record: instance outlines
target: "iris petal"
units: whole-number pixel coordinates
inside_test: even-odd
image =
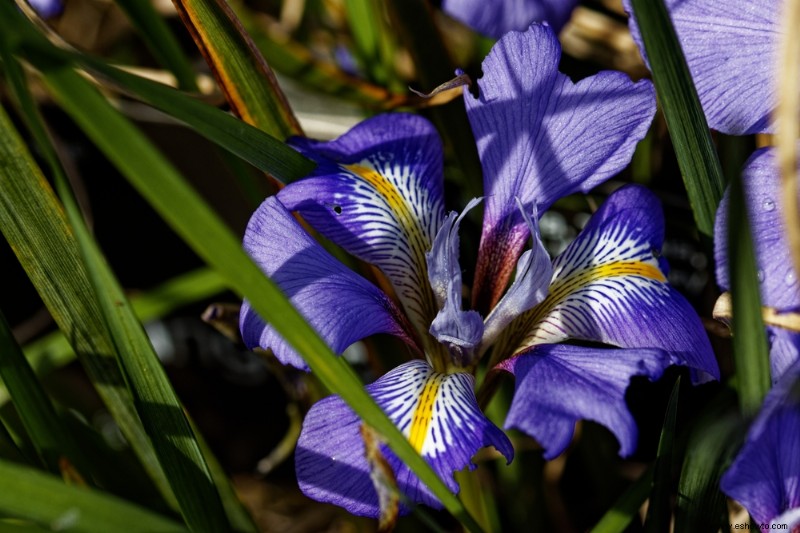
[[[770,357],[771,375],[773,383],[778,381],[791,365],[800,360],[800,333],[792,331],[779,327],[767,326],[767,330],[770,347]]]
[[[437,310],[428,282],[425,257],[444,218],[442,193],[443,179],[442,144],[433,126],[423,118],[407,114],[385,114],[363,121],[340,138],[330,142],[320,142],[299,138],[291,140],[295,147],[319,163],[310,177],[288,185],[277,195],[289,209],[298,211],[315,229],[352,254],[379,267],[389,279],[409,317],[419,333],[424,336]]]
[[[516,278],[502,298],[486,319],[483,343],[483,349],[493,344],[504,328],[519,316],[544,300],[547,296],[553,271],[550,257],[542,243],[534,210],[534,217],[528,216],[523,210],[521,203],[517,200],[524,219],[529,228],[533,241],[531,249],[523,253],[517,263]]]
[[[800,407],[800,364],[794,364],[784,375],[767,396],[759,414],[749,430],[745,443],[730,468],[721,478],[721,489],[729,496],[740,502],[757,522],[765,525],[788,510],[800,507]]]
[[[783,202],[777,158],[775,149],[762,149],[755,152],[745,164],[742,181],[745,193],[745,201],[750,222],[761,287],[762,304],[780,311],[800,311],[800,283],[794,271],[784,219]],[[727,190],[718,208],[715,224],[715,258],[718,284],[725,290],[730,289],[727,242],[729,219],[729,194]]]
[[[459,216],[455,211],[449,214],[436,237],[430,252],[426,254],[430,282],[440,310],[431,324],[430,333],[441,343],[448,347],[451,357],[457,365],[463,368],[469,365],[474,351],[480,343],[484,330],[483,319],[476,311],[462,311],[462,278],[459,260],[459,228],[464,216],[479,203],[481,199],[472,199]]]
[[[649,81],[633,82],[623,73],[605,71],[575,83],[557,70],[562,50],[550,26],[534,24],[524,33],[512,32],[504,36],[492,49],[483,64],[484,77],[479,80],[480,96],[475,98],[465,91],[465,105],[477,144],[483,170],[486,204],[476,277],[475,309],[486,314],[499,299],[530,232],[513,200],[519,196],[527,212],[532,212],[534,202],[540,213],[561,197],[579,191],[585,192],[613,176],[628,164],[638,141],[645,136],[655,111],[654,89]]]
[[[442,0],[442,10],[477,31],[490,37],[499,38],[511,30],[522,31],[526,30],[532,22],[548,22],[557,33],[569,19],[574,8],[578,4],[578,0],[496,0],[489,5],[483,0]]]
[[[708,339],[699,318],[688,302],[674,289],[668,285],[657,255],[663,240],[663,221],[657,199],[644,188],[631,185],[620,189],[609,197],[580,234],[553,263],[554,272],[548,297],[536,307],[512,323],[504,340],[516,354],[536,345],[554,343],[571,338],[604,343],[625,348],[661,348],[677,356],[692,368],[695,380],[702,381],[719,377],[719,370]]]
[[[571,441],[576,421],[584,419],[602,424],[614,433],[620,444],[620,456],[629,456],[636,448],[638,432],[634,420],[625,403],[625,392],[633,375],[641,375],[655,381],[672,361],[666,352],[653,349],[604,349],[562,345],[545,345],[536,347],[501,364],[501,368],[515,375],[516,385],[513,400],[504,427],[518,429],[535,438],[545,449],[544,458],[550,461],[564,451]]]
[[[347,268],[329,254],[303,230],[277,198],[271,197],[264,201],[251,218],[244,236],[244,248],[261,268],[283,291],[294,305],[336,353],[341,353],[353,342],[377,333],[388,333],[398,336],[411,343],[402,314],[387,296],[376,287]],[[240,327],[245,344],[249,347],[271,348],[280,362],[307,370],[306,362],[244,301],[240,316]]]
[[[780,0],[766,0],[757,4],[741,0],[665,0],[710,127],[729,134],[740,135],[771,131],[769,116],[777,104],[776,82],[777,53],[781,36],[780,24],[781,4]],[[632,16],[630,22],[631,32],[643,56],[647,59],[640,32]],[[622,0],[627,13],[633,13],[630,0]]]
[[[468,465],[474,468],[470,460],[480,447],[495,446],[510,462],[514,451],[508,438],[481,413],[473,392],[474,378],[466,373],[445,374],[437,373],[425,362],[413,361],[397,367],[366,388],[370,394],[453,492],[457,492],[458,488],[452,474]],[[369,476],[369,468],[364,456],[364,447],[359,431],[361,420],[338,396],[331,396],[316,403],[306,416],[296,452],[296,471],[301,490],[314,499],[339,505],[356,515],[377,517],[379,512],[378,499]],[[410,501],[440,508],[441,504],[429,490],[385,445],[382,452],[394,471],[398,487]]]

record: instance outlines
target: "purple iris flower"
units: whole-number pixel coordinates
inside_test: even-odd
[[[745,195],[745,202],[752,232],[762,299],[762,304],[780,313],[800,311],[800,287],[794,267],[786,231],[779,169],[775,148],[765,148],[757,151],[749,158],[744,167],[742,177]],[[768,324],[767,329],[770,346],[771,373],[773,382],[777,381],[787,368],[800,358],[800,333],[775,325]],[[729,290],[729,263],[727,246],[729,217],[729,196],[727,191],[718,209],[715,225],[715,257],[718,283],[723,290]]]
[[[727,134],[740,135],[774,131],[769,116],[777,103],[776,69],[779,45],[782,33],[780,21],[782,1],[774,0],[755,2],[744,0],[665,0],[695,84],[704,111],[710,127]],[[647,59],[639,28],[631,16],[630,23],[631,32],[643,56]],[[631,0],[622,0],[626,11],[632,13]]]
[[[479,448],[493,446],[510,462],[514,451],[506,435],[482,414],[475,397],[475,367],[490,348],[501,370],[515,374],[518,386],[505,427],[517,427],[536,438],[553,458],[569,444],[576,420],[586,418],[607,425],[620,441],[621,455],[631,454],[636,444],[636,427],[624,403],[624,392],[634,374],[656,379],[674,362],[691,366],[698,381],[718,377],[718,369],[700,321],[687,302],[666,283],[665,266],[657,255],[663,240],[663,222],[657,200],[642,187],[627,186],[612,194],[576,240],[552,262],[540,241],[537,215],[561,196],[590,188],[627,166],[634,147],[647,130],[655,110],[654,90],[648,81],[634,83],[619,73],[602,72],[575,85],[557,69],[561,49],[551,27],[535,24],[525,33],[512,32],[499,41],[484,63],[479,98],[464,96],[482,162],[486,194],[481,252],[515,280],[481,313],[463,308],[458,229],[465,213],[481,202],[473,199],[461,214],[444,212],[442,144],[432,125],[418,115],[386,114],[368,119],[331,143],[295,138],[291,144],[318,163],[311,176],[290,185],[262,204],[249,222],[243,246],[338,354],[358,339],[384,332],[403,338],[417,358],[392,370],[365,388],[453,491],[459,489],[452,474],[468,465]],[[361,421],[337,395],[314,404],[305,420],[296,453],[296,471],[301,490],[310,497],[342,506],[357,515],[378,516],[380,507],[359,429]],[[297,211],[315,229],[348,252],[379,268],[390,284],[394,299],[338,262],[299,227],[289,211]],[[249,347],[270,348],[283,363],[306,369],[304,361],[244,302],[241,317],[242,336]],[[388,448],[381,447],[400,488],[410,502],[440,507],[438,500]],[[609,349],[554,345],[570,338],[617,346]],[[494,290],[495,279],[484,277],[485,285]]]
[[[485,35],[495,38],[499,38],[510,31],[525,31],[532,22],[548,22],[557,33],[562,29],[580,0],[495,0],[489,4],[484,0],[442,0],[442,9],[451,16],[477,31]]]
[[[759,414],[749,430],[745,443],[731,466],[721,478],[721,489],[729,496],[740,502],[748,511],[753,519],[760,524],[763,532],[779,529],[792,533],[800,533],[800,431],[800,361],[790,366],[767,396]]]

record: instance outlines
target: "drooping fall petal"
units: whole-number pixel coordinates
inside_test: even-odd
[[[620,456],[629,456],[635,450],[638,434],[636,424],[625,403],[625,393],[633,376],[645,376],[652,380],[658,379],[665,368],[674,362],[667,353],[656,349],[605,349],[563,345],[542,345],[533,348],[502,363],[500,368],[514,374],[516,381],[514,397],[504,427],[518,429],[533,437],[543,446],[545,459],[553,459],[566,449],[573,436],[575,423],[582,419],[597,422],[612,431],[620,443]]]
[[[658,256],[663,240],[663,220],[658,200],[642,186],[628,185],[613,193],[590,220],[585,228],[553,263],[553,276],[548,297],[537,306],[513,322],[506,334],[505,344],[514,353],[520,353],[533,346],[560,342],[569,339],[599,342],[625,348],[659,348],[677,357],[691,368],[695,382],[719,378],[719,370],[706,334],[699,318],[685,298],[667,283],[664,265]]]
[[[275,196],[264,201],[251,218],[244,237],[244,248],[261,268],[284,292],[293,304],[336,353],[341,353],[352,343],[376,333],[390,333],[411,342],[402,314],[387,296],[375,286],[347,268],[326,251],[304,231]],[[244,301],[240,315],[240,328],[244,342],[250,348],[271,348],[280,362],[307,370],[306,362]]]
[[[441,374],[435,372],[425,361],[412,361],[394,369],[365,388],[453,492],[459,490],[452,473],[470,465],[472,456],[482,447],[494,446],[510,461],[513,456],[513,449],[508,438],[481,413],[473,392],[474,376],[464,373]],[[316,403],[306,416],[296,451],[296,471],[301,490],[307,495],[319,501],[334,503],[357,515],[376,517],[380,514],[378,498],[370,477],[369,466],[364,455],[364,444],[360,432],[361,419],[337,396],[330,396]],[[422,503],[438,509],[442,506],[429,490],[387,447],[382,446],[383,455],[394,471],[398,488],[412,503]],[[400,512],[409,512],[404,506]]]

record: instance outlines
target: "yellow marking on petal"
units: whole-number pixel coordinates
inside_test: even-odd
[[[666,282],[665,276],[657,266],[639,261],[623,261],[591,266],[586,269],[578,271],[552,284],[547,298],[534,309],[542,309],[547,311],[565,299],[574,291],[594,281],[609,277],[628,276],[638,276],[656,280],[660,282]]]
[[[420,395],[412,420],[408,437],[411,444],[418,453],[421,453],[434,414],[433,410],[440,386],[445,376],[443,374],[433,373],[428,379]]]
[[[414,212],[407,199],[394,183],[381,173],[367,166],[356,164],[344,165],[344,168],[365,181],[384,199],[393,213],[407,239],[415,270],[412,274],[417,277],[412,281],[423,301],[396,286],[395,288],[406,310],[415,309],[418,313],[409,313],[426,346],[426,350],[435,353],[442,350],[437,343],[430,341],[427,334],[430,324],[438,310],[429,284],[425,254],[433,246],[419,218]]]
[[[559,279],[552,283],[547,297],[535,307],[524,315],[524,320],[512,326],[517,332],[525,331],[524,337],[513,353],[519,353],[536,343],[534,340],[540,323],[554,308],[565,301],[570,295],[592,282],[611,277],[636,276],[654,280],[665,284],[667,280],[663,273],[656,265],[639,261],[620,261],[616,262],[594,265],[573,273],[563,279]]]

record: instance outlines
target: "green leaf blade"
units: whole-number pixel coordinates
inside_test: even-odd
[[[630,0],[643,39],[658,97],[662,107],[699,233],[713,238],[714,219],[717,207],[722,196],[724,185],[722,170],[712,142],[711,136],[686,61],[666,7],[663,0]]]
[[[730,275],[732,310],[733,351],[740,407],[743,414],[748,417],[756,415],[771,385],[769,352],[761,308],[760,286],[751,230],[748,216],[742,216],[747,210],[741,176],[731,182],[728,222],[728,255],[730,263]]]
[[[124,531],[134,533],[166,533],[186,531],[182,526],[166,518],[100,492],[66,485],[56,478],[0,459],[0,477],[3,481],[3,489],[0,493],[0,515],[11,516],[30,520],[54,528],[61,527],[70,531],[89,533],[107,533],[111,531]]]
[[[189,187],[171,166],[130,123],[121,116],[92,88],[78,74],[44,70],[44,76],[49,86],[64,108],[107,156],[162,216],[203,259],[218,270],[237,293],[246,296],[255,309],[302,355],[320,381],[333,392],[337,393],[371,426],[385,436],[389,445],[436,495],[447,509],[472,530],[481,530],[456,498],[365,391],[362,384],[345,360],[337,357],[295,309],[281,292],[246,255],[238,238],[234,237],[194,190]]]

